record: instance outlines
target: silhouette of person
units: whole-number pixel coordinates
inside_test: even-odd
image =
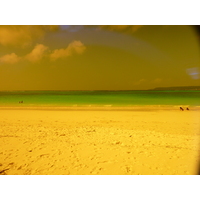
[[[184,110],[181,106],[180,109],[181,111],[185,111]]]

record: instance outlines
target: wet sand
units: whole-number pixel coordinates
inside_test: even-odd
[[[200,114],[199,110],[181,111],[178,109],[153,109],[121,108],[111,108],[97,108],[65,109],[61,108],[41,109],[25,108],[27,109],[11,108],[0,108],[0,174],[15,175],[51,175],[55,174],[60,175],[162,175],[189,175],[197,173],[197,169],[200,159],[199,153],[200,129]]]

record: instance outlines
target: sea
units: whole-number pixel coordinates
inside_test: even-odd
[[[75,106],[79,107],[84,106],[108,106],[112,107],[145,106],[151,105],[170,106],[199,106],[200,102],[200,90],[138,90],[124,91],[0,91],[0,107],[46,107],[68,107]]]

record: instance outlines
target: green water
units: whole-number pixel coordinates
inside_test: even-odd
[[[198,106],[200,102],[200,91],[198,90],[162,91],[146,90],[148,91],[0,91],[0,106],[75,106],[73,105],[81,106],[85,106],[89,105],[94,106],[102,106],[106,105],[117,106],[123,106],[146,105],[183,105]],[[23,104],[20,104],[19,101],[23,101]]]

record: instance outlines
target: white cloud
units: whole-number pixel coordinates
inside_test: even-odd
[[[186,69],[187,74],[191,76],[192,79],[199,79],[200,78],[199,73],[200,75],[200,68],[198,67],[193,67],[195,68],[190,68]]]
[[[74,54],[82,54],[85,50],[86,48],[84,44],[80,41],[74,41],[70,43],[67,48],[57,49],[53,51],[50,55],[51,60],[55,60],[54,61],[60,58],[62,58],[70,56]]]
[[[17,63],[22,59],[15,54],[16,53],[12,53],[10,54],[5,55],[1,57],[0,58],[0,62],[2,63],[9,64],[13,64]]]
[[[154,83],[159,83],[163,80],[161,78],[157,78],[152,81]]]
[[[27,59],[31,62],[37,62],[43,58],[47,49],[48,49],[48,47],[43,45],[44,44],[37,44],[31,52],[32,53],[30,53],[24,57]]]
[[[138,81],[133,84],[135,85],[140,85],[144,83],[145,81],[146,83],[146,79],[142,79],[138,80]]]

